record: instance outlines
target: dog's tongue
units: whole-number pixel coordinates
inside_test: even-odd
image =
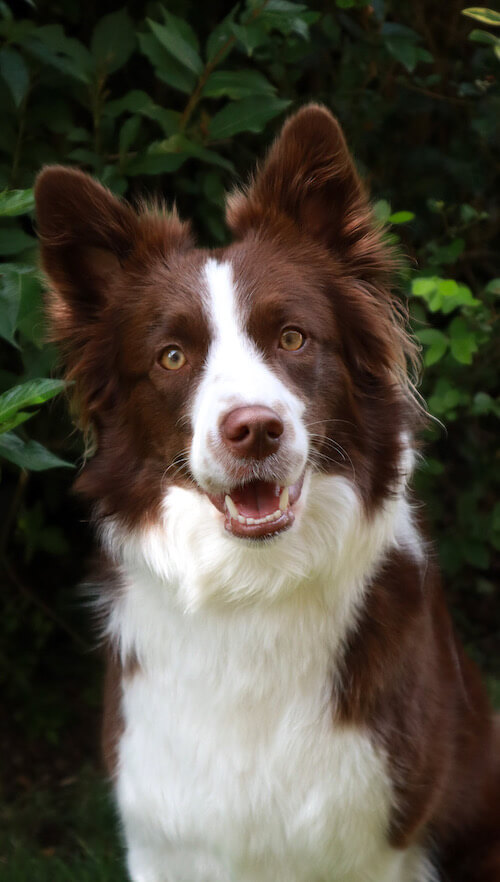
[[[238,513],[244,517],[257,518],[262,518],[276,511],[279,506],[280,486],[274,483],[261,481],[257,480],[233,489],[230,495],[238,510]]]

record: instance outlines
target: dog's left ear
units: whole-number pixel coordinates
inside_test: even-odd
[[[252,229],[268,227],[285,218],[293,222],[298,229],[324,246],[343,262],[345,269],[358,277],[368,280],[385,274],[385,263],[381,255],[380,237],[373,220],[365,192],[346,144],[340,125],[326,108],[310,104],[302,109],[287,121],[262,166],[258,168],[254,178],[246,192],[237,192],[228,198],[227,218],[229,225],[239,238]]]

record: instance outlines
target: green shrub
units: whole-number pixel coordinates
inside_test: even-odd
[[[7,582],[1,628],[0,661],[16,674],[1,678],[17,708],[12,720],[16,732],[52,740],[79,715],[69,701],[62,706],[64,683],[51,701],[44,680],[59,682],[61,661],[88,639],[69,588],[82,578],[82,557],[88,538],[78,539],[77,511],[68,496],[71,472],[43,468],[79,462],[82,450],[60,400],[35,412],[27,409],[59,391],[54,348],[44,342],[42,296],[32,218],[32,181],[44,163],[72,163],[93,173],[115,192],[134,198],[153,191],[178,204],[181,215],[193,218],[201,242],[218,246],[228,241],[223,219],[224,192],[251,168],[287,112],[308,100],[324,101],[338,115],[375,198],[377,214],[409,257],[401,278],[402,294],[408,298],[413,326],[422,347],[425,370],[422,391],[436,420],[429,429],[426,455],[416,481],[418,493],[425,499],[457,619],[472,650],[493,669],[492,649],[500,622],[494,600],[495,555],[500,543],[500,505],[494,500],[498,477],[495,430],[500,407],[496,394],[498,347],[495,337],[495,301],[500,291],[497,253],[499,218],[494,196],[498,175],[498,47],[491,29],[496,13],[483,14],[483,31],[474,30],[456,0],[442,8],[430,0],[414,3],[350,0],[304,4],[283,0],[246,0],[225,16],[222,3],[199,4],[186,0],[164,3],[90,6],[71,0],[23,5],[24,16],[0,2],[0,102],[3,109],[0,146],[0,253],[3,260],[0,297],[0,450],[2,462],[0,551]],[[68,663],[73,682],[85,682],[84,663]],[[94,690],[87,697],[89,708],[97,704]]]

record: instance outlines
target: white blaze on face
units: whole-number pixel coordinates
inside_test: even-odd
[[[190,457],[190,465],[193,476],[204,489],[212,491],[225,489],[232,484],[227,458],[222,452],[219,436],[219,427],[224,416],[237,407],[256,405],[266,406],[276,411],[284,423],[284,431],[279,453],[275,455],[280,462],[280,469],[285,470],[288,484],[296,483],[304,469],[308,453],[307,433],[302,418],[305,405],[266,364],[261,353],[245,331],[243,310],[236,293],[231,264],[209,259],[204,270],[205,289],[204,297],[212,338],[202,379],[193,403],[192,414],[193,436]]]

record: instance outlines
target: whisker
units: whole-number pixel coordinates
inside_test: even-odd
[[[355,426],[355,424],[351,421],[346,420],[337,418],[331,418],[329,419],[319,420],[311,422],[305,424],[306,428],[319,424],[323,425],[327,423],[343,423],[347,425]]]
[[[315,433],[310,433],[310,438],[319,440],[323,445],[340,454],[344,462],[347,461],[351,468],[354,481],[356,478],[356,473],[354,465],[350,456],[344,447],[336,442],[331,438],[327,436],[322,436]],[[337,464],[340,462],[330,457],[326,453],[316,450],[312,450],[310,457],[312,462],[312,456],[316,456],[320,457],[324,460]]]
[[[337,442],[330,438],[326,436],[322,436],[314,433],[310,433],[310,438],[319,440],[323,444],[330,447],[340,453],[341,453],[342,457],[346,459],[349,458],[347,453],[344,447]]]
[[[168,467],[163,472],[160,482],[162,487],[167,477],[174,480],[188,462],[188,451],[184,450],[174,458]],[[169,474],[173,468],[174,469],[173,473]]]

